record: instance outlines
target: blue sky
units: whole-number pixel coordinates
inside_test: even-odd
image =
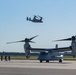
[[[29,38],[36,35],[40,35],[36,38],[32,40],[36,42],[35,44],[31,44],[32,47],[47,48],[52,48],[56,45],[54,44],[58,44],[60,48],[61,47],[70,46],[70,42],[52,42],[53,40],[57,40],[59,39],[71,37],[72,35],[76,35],[76,0],[0,0],[0,49],[1,53],[3,51],[8,52],[6,51],[14,52],[12,51],[20,52],[24,52],[24,48],[23,47],[24,43],[20,43],[12,44],[7,45],[6,42],[9,42],[21,40],[25,39],[26,37]],[[26,17],[29,16],[27,17],[32,17],[32,19],[34,15],[39,15],[43,17],[43,23],[41,24],[37,23],[33,23],[29,21],[26,21]]]

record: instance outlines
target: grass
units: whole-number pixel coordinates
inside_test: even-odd
[[[24,56],[11,56],[11,59],[14,60],[26,60],[28,59]],[[37,60],[37,56],[32,56],[27,60]]]
[[[14,60],[37,60],[38,56],[32,56],[28,59],[24,56],[12,56],[11,59]],[[76,58],[74,58],[71,56],[64,56],[64,58],[62,59],[67,60],[71,60],[76,61]]]
[[[71,56],[64,56],[64,60],[71,60],[76,61],[76,58],[74,58]]]
[[[11,56],[11,60],[37,60],[38,56],[32,56],[28,59],[24,56]],[[71,56],[64,56],[64,58],[62,59],[67,60],[71,60],[76,61],[76,58],[74,58]]]

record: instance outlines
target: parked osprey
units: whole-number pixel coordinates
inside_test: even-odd
[[[57,44],[56,47],[57,48],[32,48],[29,43],[36,43],[32,41],[34,38],[38,36],[37,34],[36,36],[35,36],[31,38],[25,38],[24,40],[13,42],[8,42],[7,44],[21,42],[25,42],[24,46],[24,50],[26,55],[26,58],[29,58],[30,56],[30,51],[33,52],[40,52],[39,57],[38,55],[38,59],[40,62],[44,61],[49,62],[51,60],[59,60],[57,61],[62,62],[64,54],[63,52],[66,51],[72,51],[74,57],[76,54],[76,43],[75,39],[76,39],[74,36],[71,38],[59,40],[57,41],[68,40],[72,40],[72,42],[71,46],[67,47],[58,48]]]
[[[43,23],[42,19],[44,19],[42,17],[37,15],[37,17],[35,14],[33,19],[32,19],[29,17],[26,18],[27,21],[30,21],[36,23]]]

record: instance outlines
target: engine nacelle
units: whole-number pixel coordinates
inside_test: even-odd
[[[73,57],[76,57],[76,41],[74,41],[74,43],[73,41],[71,45],[72,45],[71,49],[72,47],[72,53]]]
[[[24,49],[26,56],[26,58],[29,58],[30,56],[30,49],[29,51],[30,46],[29,43],[25,43],[27,44],[24,44]]]

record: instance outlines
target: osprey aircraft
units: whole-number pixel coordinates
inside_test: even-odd
[[[29,19],[27,16],[26,20],[29,21],[36,23],[43,23],[42,19],[44,19],[42,17],[37,15],[37,17],[35,14],[33,19],[32,20],[29,16]]]
[[[36,36],[29,38],[25,38],[24,40],[12,42],[7,42],[7,44],[13,43],[24,42],[25,42],[24,47],[25,54],[27,59],[30,57],[30,52],[39,52],[38,60],[41,62],[44,61],[49,62],[51,60],[59,60],[57,61],[62,62],[64,54],[63,52],[66,51],[72,51],[73,57],[75,57],[76,55],[76,41],[74,40],[76,40],[75,36],[72,36],[72,38],[63,39],[59,40],[54,40],[57,41],[61,41],[68,40],[72,40],[71,46],[67,47],[58,48],[58,47],[56,44],[56,48],[32,48],[30,44],[28,43],[36,43],[32,41],[34,38],[38,36],[37,34]]]

